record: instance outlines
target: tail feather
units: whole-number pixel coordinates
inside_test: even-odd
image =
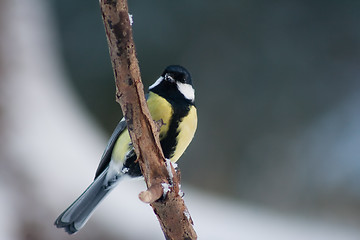
[[[106,168],[93,182],[74,203],[68,208],[57,218],[55,222],[55,226],[59,228],[64,228],[67,233],[72,234],[76,232],[82,228],[85,224],[97,206],[104,198],[113,188],[107,188],[104,182],[107,172]]]

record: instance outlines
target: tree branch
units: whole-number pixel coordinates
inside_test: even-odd
[[[171,163],[166,164],[160,145],[158,129],[152,119],[147,106],[143,90],[138,62],[136,55],[135,46],[132,35],[132,30],[128,13],[127,0],[100,0],[100,5],[108,43],[111,60],[115,77],[116,89],[116,100],[121,106],[135,151],[137,155],[141,170],[145,179],[148,189],[139,196],[143,201],[151,203],[153,209],[158,218],[166,239],[197,239],[196,234],[192,226],[193,222],[181,196],[179,196],[179,183],[180,179]]]

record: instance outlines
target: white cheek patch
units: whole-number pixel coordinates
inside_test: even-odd
[[[185,98],[192,101],[193,102],[195,98],[195,90],[193,88],[190,84],[186,84],[178,82],[176,83],[179,91],[183,94]]]
[[[149,85],[149,89],[151,89],[155,87],[161,83],[164,79],[165,78],[161,76],[155,81],[157,82],[153,83],[150,87]]]

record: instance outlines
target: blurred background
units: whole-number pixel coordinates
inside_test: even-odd
[[[191,206],[191,194],[198,195],[200,203],[213,198],[225,199],[230,202],[215,201],[206,211],[216,206],[234,206],[218,212],[232,212],[231,218],[224,215],[224,225],[239,226],[228,239],[264,239],[255,232],[268,227],[266,239],[295,239],[295,235],[301,239],[319,239],[326,236],[332,239],[360,239],[357,229],[360,223],[360,27],[360,1],[234,1],[129,1],[129,8],[134,20],[133,30],[137,53],[145,89],[157,79],[167,65],[178,64],[185,66],[192,75],[196,90],[196,102],[199,118],[198,130],[192,143],[179,163],[183,183],[187,188],[185,200]],[[107,139],[121,117],[121,109],[116,102],[113,75],[98,1],[0,0],[0,7],[0,136],[1,178],[0,191],[6,196],[3,200],[19,211],[19,217],[12,211],[0,218],[9,234],[6,239],[141,239],[139,233],[124,233],[121,238],[96,221],[88,223],[91,227],[72,238],[51,226],[53,220],[90,183]],[[202,212],[198,211],[194,221],[200,225]],[[241,229],[243,223],[253,226],[254,231]],[[211,227],[205,225],[200,231],[204,237]],[[276,218],[281,220],[273,229],[269,225]],[[21,227],[15,227],[9,219],[16,223],[23,219]],[[251,224],[260,220],[264,222],[261,227]],[[287,226],[288,218],[294,219],[294,225]],[[104,223],[105,213],[97,217]],[[152,239],[157,239],[162,234],[157,232]],[[47,209],[46,213],[39,210],[45,205]],[[80,181],[79,186],[73,186],[75,181]],[[116,203],[115,197],[107,201]],[[45,226],[41,219],[47,219]]]

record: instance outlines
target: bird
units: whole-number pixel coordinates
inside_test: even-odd
[[[149,86],[149,90],[146,96],[148,107],[153,120],[162,122],[159,132],[159,138],[164,157],[174,163],[179,159],[193,139],[197,126],[197,109],[195,106],[195,92],[190,73],[183,67],[179,65],[171,65],[166,67],[162,74],[153,84]],[[131,142],[125,119],[123,117],[114,130],[110,138],[102,156],[93,181],[88,187],[55,221],[55,227],[62,228],[69,234],[73,234],[79,231],[86,223],[98,205],[118,184],[125,176],[129,176],[133,178],[142,177],[139,163],[136,161],[137,157]]]

